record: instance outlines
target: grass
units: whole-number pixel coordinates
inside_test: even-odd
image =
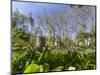
[[[63,54],[68,53],[68,50],[66,49],[55,49],[51,50],[51,53],[54,53],[52,54],[57,53],[58,54],[59,53]]]

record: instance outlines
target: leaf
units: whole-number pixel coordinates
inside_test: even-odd
[[[46,62],[43,66],[43,72],[48,72],[49,70],[49,66]]]
[[[68,68],[68,70],[76,70],[76,68],[71,66],[71,67]]]
[[[38,60],[39,63],[42,58],[44,53],[45,52],[42,52],[39,57]]]
[[[31,64],[25,69],[24,73],[37,72],[42,72],[43,70],[43,66],[41,64],[40,66],[36,64]]]
[[[60,66],[55,69],[51,71],[63,71],[61,70],[65,67],[62,66]]]

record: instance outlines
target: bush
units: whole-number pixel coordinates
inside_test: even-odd
[[[12,57],[12,63],[13,73],[23,73],[25,71],[26,74],[27,70],[26,72],[25,70],[27,66],[29,66],[31,64],[33,64],[42,65],[44,70],[41,72],[56,71],[65,71],[70,69],[68,68],[72,66],[76,69],[74,70],[80,70],[95,69],[96,67],[96,60],[95,56],[96,58],[95,52],[93,53],[87,54],[83,54],[78,51],[73,51],[75,52],[67,51],[69,52],[64,54],[60,53],[52,53],[51,51],[45,50],[41,53],[35,52],[32,53],[32,52],[21,55],[16,54],[18,55]],[[31,66],[33,68],[32,72],[38,72],[34,70],[34,67]]]

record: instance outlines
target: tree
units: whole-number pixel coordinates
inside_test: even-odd
[[[58,47],[59,45],[59,49],[61,45],[62,45],[65,38],[65,37],[70,35],[69,31],[70,33],[70,30],[74,30],[71,28],[71,23],[69,28],[68,23],[68,15],[66,14],[67,13],[59,10],[53,10],[49,15],[47,11],[42,12],[45,14],[40,15],[37,17],[38,21],[38,25],[41,25],[40,27],[42,27],[40,28],[44,30],[42,31],[46,31],[43,33],[47,33],[48,37],[49,35],[49,39],[48,39],[50,42],[50,39],[54,38],[53,39],[53,41],[51,40],[53,44],[55,44],[53,43],[57,44]],[[53,37],[51,38],[50,37]]]
[[[91,40],[92,47],[93,46],[97,45],[96,44],[96,25],[93,25],[91,28],[92,35]]]
[[[55,10],[51,13],[53,14],[49,17],[51,17],[51,21],[50,21],[52,29],[55,35],[55,42],[57,42],[59,49],[61,47],[63,39],[64,39],[67,34],[68,36],[68,25],[67,20],[68,22],[68,17],[66,13],[67,12],[64,12],[59,10]]]
[[[88,29],[88,21],[91,21],[94,25],[95,23],[95,7],[88,6],[80,5],[76,6],[78,5],[71,5],[71,11],[76,15],[72,15],[72,18],[74,18],[74,20],[77,24],[78,25],[81,27],[83,27],[86,32]],[[92,26],[92,25],[91,24],[91,26]]]
[[[13,27],[18,27],[17,24],[18,26],[19,19],[20,18],[18,18],[20,13],[19,12],[17,8],[16,11],[12,13],[12,27],[15,28]]]
[[[75,14],[70,16],[72,19],[73,21],[74,19],[74,23],[75,21],[78,29],[77,32],[76,37],[79,43],[79,41],[82,43],[84,43],[84,45],[89,46],[87,45],[91,43],[92,33],[93,32],[89,30],[89,27],[93,27],[93,24],[95,24],[95,7],[80,5],[76,6],[78,5],[72,5],[70,6],[71,8],[70,7],[71,11]],[[88,24],[88,22],[91,22],[91,24]]]
[[[25,15],[21,14],[18,10],[17,8],[16,11],[12,13],[12,27],[15,28],[13,27],[19,28],[25,31],[29,31],[28,30],[27,28],[29,27],[25,24],[28,23],[28,17]]]
[[[34,25],[34,19],[32,17],[32,13],[29,13],[29,19],[31,30],[30,40],[30,44],[32,44],[32,38]]]
[[[77,43],[79,46],[81,42],[81,45],[88,46],[90,45],[91,41],[92,33],[90,32],[85,32],[80,30],[77,34],[76,39],[77,39]]]

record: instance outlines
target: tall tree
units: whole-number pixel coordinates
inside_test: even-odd
[[[29,18],[31,31],[30,40],[30,44],[32,44],[32,38],[34,25],[34,19],[32,17],[32,13],[29,13]]]
[[[26,23],[28,23],[28,17],[25,15],[21,14],[18,10],[17,8],[16,11],[15,10],[12,14],[12,27],[20,28],[21,29],[25,31],[28,30],[27,27]]]
[[[88,23],[90,20],[94,25],[95,23],[95,7],[88,6],[80,5],[76,6],[78,5],[72,5],[71,7],[71,11],[76,15],[74,15],[71,17],[75,19],[74,20],[81,28],[82,26],[87,33],[87,31],[89,26]],[[92,26],[92,25],[91,24],[91,26]]]

